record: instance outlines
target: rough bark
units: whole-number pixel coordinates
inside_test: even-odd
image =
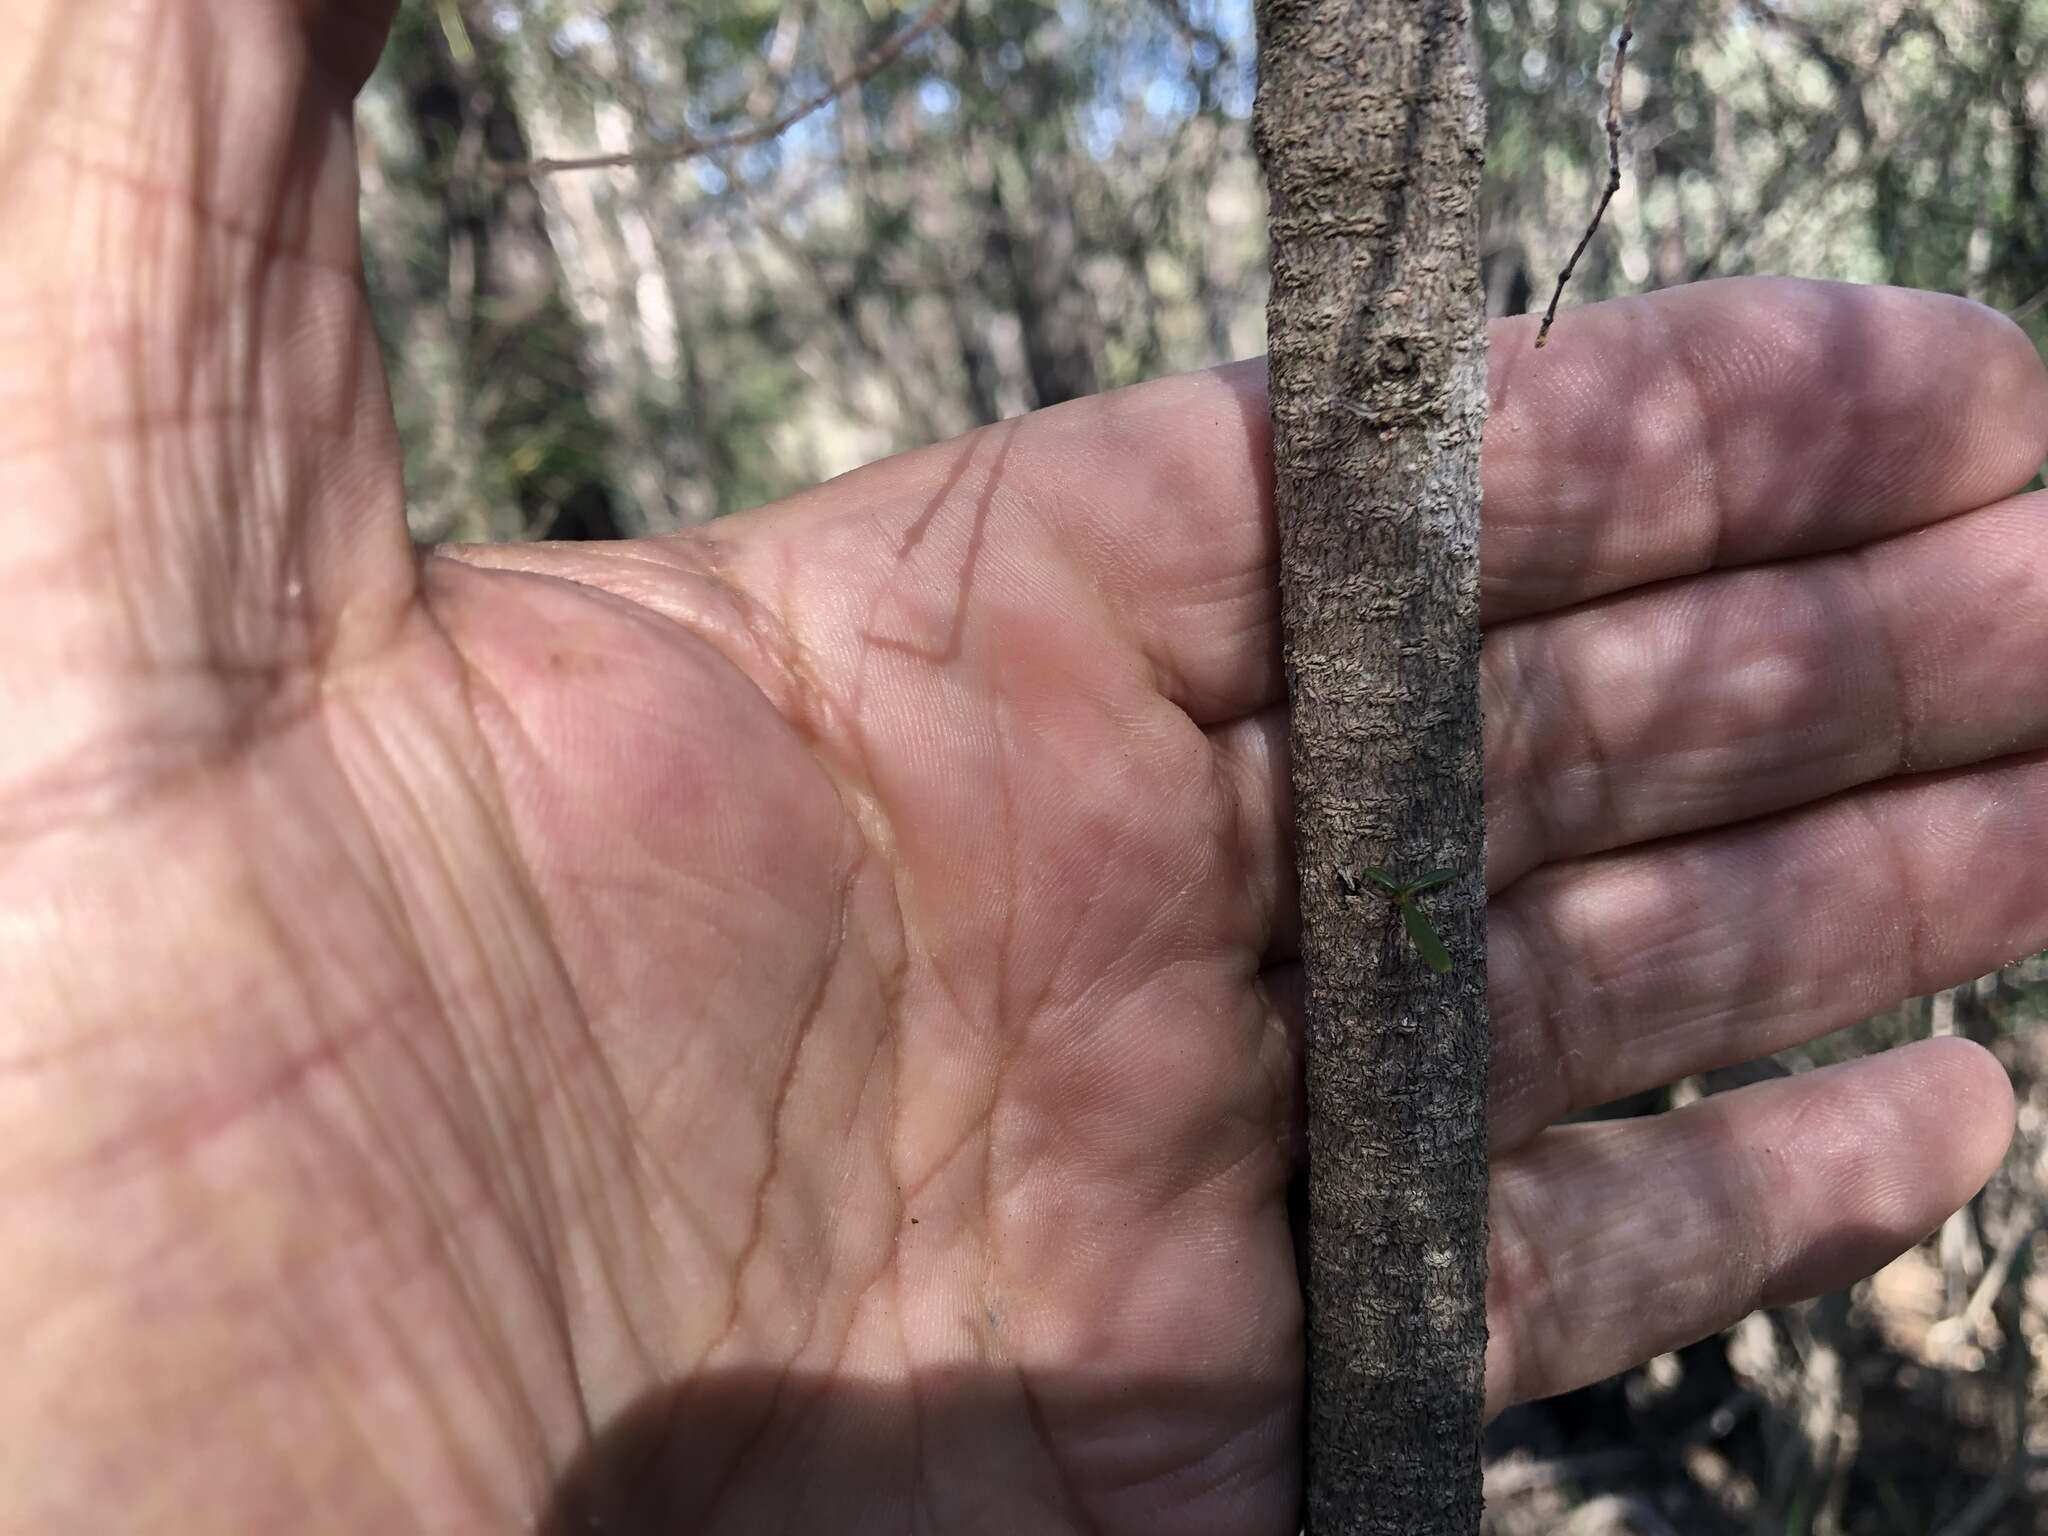
[[[1262,0],[1257,137],[1271,192],[1271,374],[1309,1038],[1307,1525],[1310,1534],[1477,1532],[1485,1319],[1487,1014],[1484,945],[1484,846],[1477,619],[1478,457],[1486,394],[1476,209],[1484,127],[1464,0]],[[1447,865],[1462,878],[1422,899],[1456,962],[1444,977],[1427,968],[1364,869],[1378,865],[1405,879]]]

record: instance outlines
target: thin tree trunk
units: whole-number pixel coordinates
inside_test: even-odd
[[[1478,274],[1476,213],[1484,114],[1471,61],[1468,0],[1261,0],[1261,80],[1255,125],[1271,193],[1271,381],[1308,1017],[1309,1170],[1307,1516],[1310,1535],[1476,1533],[1481,1509],[1478,1453],[1486,1330],[1486,1011],[1483,794],[1477,666],[1478,457],[1485,406],[1483,303]],[[1447,976],[1428,969],[1364,870],[1377,865],[1404,879],[1446,865],[1460,878],[1422,899],[1454,958]]]

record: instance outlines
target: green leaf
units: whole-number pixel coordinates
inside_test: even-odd
[[[1402,889],[1403,894],[1412,895],[1443,885],[1460,878],[1462,871],[1443,867],[1428,871],[1405,885]]]
[[[1411,902],[1404,900],[1399,903],[1402,917],[1409,936],[1422,959],[1437,974],[1447,974],[1451,968],[1451,958],[1425,916]]]
[[[1399,895],[1402,888],[1399,881],[1388,871],[1379,867],[1371,867],[1364,870],[1363,874],[1392,894]]]

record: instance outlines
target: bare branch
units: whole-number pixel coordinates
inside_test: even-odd
[[[2016,1469],[2009,1467],[1987,1482],[1953,1520],[1941,1528],[1937,1536],[1978,1536],[2002,1511],[2014,1491]]]
[[[1604,190],[1585,232],[1558,277],[1556,286],[1538,330],[1534,345],[1540,349],[1545,344],[1565,288],[1599,226],[1607,208],[1620,186],[1621,102],[1626,54],[1633,35],[1634,0],[1626,1],[1611,78],[1605,125],[1608,148],[1609,174]]]
[[[916,41],[939,27],[956,8],[960,0],[933,0],[920,15],[859,62],[853,69],[771,119],[725,133],[703,137],[686,135],[669,144],[591,156],[490,164],[488,171],[501,179],[528,178],[565,172],[674,164],[704,155],[735,150],[771,140],[881,71],[905,52]]]
[[[2045,287],[2028,299],[2006,312],[2007,317],[2017,322],[2027,319],[2035,312],[2048,304],[2048,287]]]

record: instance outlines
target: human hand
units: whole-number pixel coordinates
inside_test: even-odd
[[[1301,1321],[1284,1197],[1298,1151],[1298,1000],[1264,399],[1255,366],[1166,381],[1006,423],[687,536],[633,545],[413,552],[356,255],[347,96],[372,53],[378,6],[156,0],[142,48],[128,7],[49,3],[29,66],[0,64],[0,285],[0,605],[0,1329],[0,1530],[330,1530],[1290,1531],[1298,1488]],[[1870,1268],[1929,1229],[1993,1168],[2010,1129],[2010,1096],[1988,1056],[1954,1041],[1743,1090],[1652,1121],[1559,1127],[1567,1112],[1790,1044],[2048,943],[2048,698],[2005,685],[2048,664],[2048,505],[2014,498],[2048,437],[2048,380],[2011,326],[1958,300],[1815,284],[1743,281],[1576,311],[1540,356],[1522,320],[1496,328],[1483,543],[1495,1118],[1489,1405],[1561,1390]]]

